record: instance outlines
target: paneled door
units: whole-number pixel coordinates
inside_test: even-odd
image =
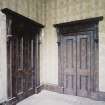
[[[11,97],[15,97],[19,100],[20,100],[26,97],[31,95],[31,94],[35,93],[35,82],[36,84],[35,79],[35,54],[36,46],[35,42],[36,44],[35,38],[30,37],[32,36],[27,37],[29,36],[11,36],[13,37],[9,38],[8,43],[8,61],[9,59],[8,64],[9,66],[7,67],[11,70],[12,74],[12,80],[11,91],[12,89]]]
[[[87,97],[89,97],[91,93],[90,93],[94,87],[93,86],[94,81],[93,80],[93,73],[94,71],[92,66],[94,57],[92,55],[94,51],[94,45],[93,36],[93,32],[91,31],[85,31],[87,32],[70,33],[69,32],[68,36],[63,36],[62,42],[63,54],[63,63],[64,79],[64,93],[75,95]]]

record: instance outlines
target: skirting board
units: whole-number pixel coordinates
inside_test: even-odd
[[[105,92],[98,92],[98,99],[97,100],[101,101],[105,101]]]
[[[16,105],[19,101],[18,102],[16,98],[11,98],[13,99],[7,99],[9,100],[1,103],[0,104],[1,105]],[[41,86],[36,87],[35,92],[35,94],[37,94],[42,90],[44,89],[44,85],[39,85]],[[30,95],[31,95],[31,94],[30,93]],[[21,101],[21,100],[20,99],[20,101]]]
[[[42,91],[43,89],[46,90],[56,92],[64,94],[64,88],[62,87],[57,86],[59,85],[48,84],[44,84],[43,87]],[[90,99],[96,100],[99,101],[105,101],[105,92],[99,92],[101,91],[94,93],[91,94]]]
[[[35,91],[36,94],[43,90],[46,90],[55,92],[59,93],[64,94],[64,88],[54,84],[44,84],[39,86],[38,86]],[[100,101],[105,101],[105,92],[98,92],[96,93],[92,93],[92,96],[89,98]],[[15,105],[15,101],[16,100],[10,100],[7,102],[0,103],[0,105]],[[10,104],[13,103],[14,103],[14,104]]]
[[[15,98],[11,98],[13,99],[10,99],[7,101],[0,103],[0,105],[16,105],[17,101]]]
[[[58,86],[58,85],[46,84],[44,84],[44,90],[53,91],[54,92],[63,93],[63,88]]]
[[[37,94],[43,90],[44,89],[44,85],[39,85],[41,86],[36,87],[35,93]]]

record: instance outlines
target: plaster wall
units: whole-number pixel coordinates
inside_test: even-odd
[[[0,9],[7,8],[8,8],[25,16],[34,20],[43,24],[44,24],[44,18],[45,4],[45,0],[0,0]]]

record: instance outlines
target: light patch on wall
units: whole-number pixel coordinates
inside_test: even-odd
[[[55,28],[51,27],[46,27],[45,35],[44,35],[41,47],[41,56],[40,60],[41,64],[40,63],[41,67],[40,65],[41,75],[41,82],[45,84],[47,83],[48,85],[48,83],[53,84],[58,84],[58,47],[56,41],[57,43],[57,36]],[[49,30],[46,29],[48,28]],[[48,34],[49,33],[51,34]]]
[[[43,64],[44,66],[43,62],[44,58],[43,60],[44,55],[43,57],[44,49],[44,45],[43,47],[44,43],[44,29],[43,29],[40,35],[40,43],[41,41],[40,48],[40,83],[43,84],[44,84],[44,79],[45,81],[44,76],[44,71]]]
[[[105,91],[105,81],[104,83],[105,79],[105,33],[99,33],[99,90],[101,91]]]
[[[6,60],[7,62],[6,56],[7,58],[6,49],[6,16],[0,12],[0,101],[6,101],[7,99],[7,63]]]

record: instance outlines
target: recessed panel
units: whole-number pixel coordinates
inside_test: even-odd
[[[84,76],[80,75],[80,81],[79,79],[80,83],[79,81],[80,85],[80,90],[84,90],[87,91],[88,89],[88,79],[89,81],[88,76]]]
[[[88,57],[87,48],[88,50],[87,45],[87,40],[89,39],[85,38],[81,38],[80,41],[80,69],[87,69],[87,59]]]
[[[74,52],[73,49],[74,51],[73,46],[73,39],[70,39],[66,40],[66,65],[69,69],[69,67],[72,68],[74,67],[73,60],[73,56],[74,58],[73,53]]]
[[[74,83],[74,75],[68,75],[67,73],[66,78],[66,88],[73,89],[75,84]]]

